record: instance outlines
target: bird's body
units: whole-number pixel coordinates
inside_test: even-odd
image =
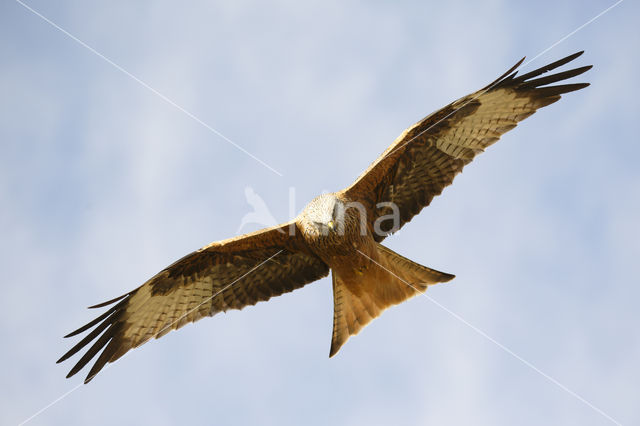
[[[333,334],[330,356],[334,355],[350,336],[356,333],[385,309],[425,290],[427,285],[451,280],[454,276],[415,264],[376,242],[367,215],[367,210],[361,202],[349,198],[342,192],[321,195],[310,202],[296,219],[295,224],[314,253],[328,265],[332,272],[334,299],[334,315]]]
[[[541,77],[545,73],[580,57],[580,52],[520,76],[515,71],[521,61],[488,86],[433,113],[409,128],[349,187],[341,191],[316,197],[293,221],[245,235],[213,243],[184,257],[161,271],[139,287],[115,299],[92,307],[112,306],[100,316],[66,337],[92,330],[57,362],[63,361],[88,346],[86,351],[66,377],[73,375],[98,356],[85,381],[89,381],[109,362],[113,362],[131,349],[198,319],[231,309],[239,309],[296,289],[332,273],[334,301],[333,331],[330,354],[334,355],[346,341],[385,309],[425,291],[428,285],[451,280],[455,276],[422,266],[392,251],[380,244],[386,237],[400,228],[432,201],[474,157],[535,111],[560,99],[560,95],[587,87],[587,83],[553,84],[581,74],[592,67],[587,66]]]
[[[360,225],[361,221],[357,216],[358,212],[353,209],[346,207],[351,201],[337,193],[319,195],[309,203],[295,221],[304,238],[315,253],[326,262],[330,262],[335,257],[351,255],[355,247],[364,247],[368,240],[366,233],[361,232]]]

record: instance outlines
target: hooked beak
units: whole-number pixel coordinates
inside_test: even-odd
[[[327,227],[331,230],[334,230],[335,226],[335,225],[334,221],[330,221],[327,223]]]

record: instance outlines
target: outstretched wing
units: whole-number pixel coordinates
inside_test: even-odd
[[[562,94],[585,88],[589,83],[549,85],[582,74],[592,66],[586,66],[542,77],[540,75],[572,61],[584,52],[579,52],[565,58],[518,77],[515,70],[523,62],[524,58],[499,78],[481,90],[460,99],[428,116],[402,133],[386,151],[348,188],[343,191],[348,199],[364,203],[368,211],[368,221],[376,241],[381,241],[390,233],[396,231],[431,202],[475,156],[497,141],[501,135],[515,127],[517,123],[533,114],[536,110],[559,100]],[[392,220],[381,220],[399,212],[399,223]],[[391,203],[397,208],[397,212],[387,203]],[[384,202],[385,207],[377,207]]]
[[[102,351],[85,379],[86,384],[108,363],[115,361],[131,349],[139,346],[152,338],[157,338],[190,322],[230,309],[239,309],[293,290],[327,275],[330,270],[326,264],[309,251],[294,222],[281,225],[231,239],[213,243],[182,258],[156,275],[138,288],[120,297],[92,307],[96,308],[115,304],[99,317],[65,337],[71,337],[93,328],[89,334],[57,361],[62,362],[87,346],[86,352],[71,370],[67,377],[73,376]]]

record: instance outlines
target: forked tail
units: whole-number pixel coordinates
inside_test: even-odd
[[[365,325],[378,316],[387,308],[400,303],[416,295],[425,291],[428,285],[449,281],[456,276],[420,265],[377,243],[378,259],[372,262],[364,272],[350,274],[344,277],[333,271],[332,276],[334,300],[334,316],[332,342],[330,352],[330,357],[336,354],[341,347],[351,335],[357,334]]]

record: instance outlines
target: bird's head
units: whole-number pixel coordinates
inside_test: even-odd
[[[345,207],[343,202],[338,198],[333,193],[321,195],[313,199],[305,208],[299,217],[299,220],[303,225],[307,232],[317,236],[321,235],[326,236],[333,233],[344,233],[344,217]]]

